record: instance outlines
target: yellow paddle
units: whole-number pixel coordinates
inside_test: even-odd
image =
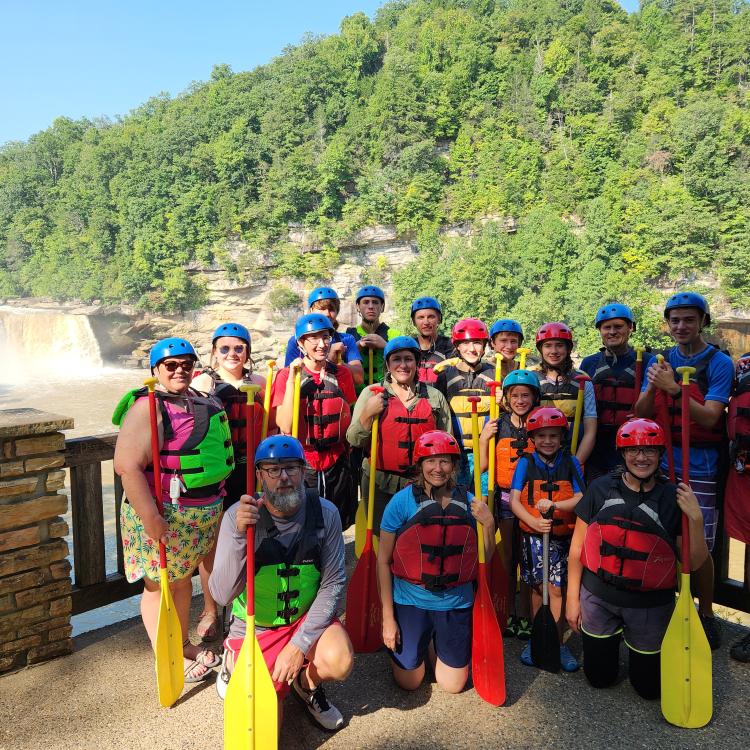
[[[696,610],[690,588],[690,555],[689,526],[687,517],[682,514],[681,581],[677,603],[662,643],[661,654],[661,709],[666,720],[676,726],[687,728],[697,728],[705,726],[712,718],[712,658],[710,646]],[[696,368],[688,367],[678,367],[677,372],[682,375],[681,424],[682,448],[682,481],[689,486],[689,467],[690,463],[689,444],[690,417],[689,412],[689,378]]]
[[[461,362],[461,360],[458,356],[453,358],[448,358],[439,362],[433,367],[433,371],[437,374],[449,366],[455,366]]]
[[[359,558],[364,548],[366,540],[368,520],[367,509],[368,500],[363,497],[361,497],[357,507],[355,518],[355,556]],[[374,465],[374,459],[372,455],[372,440],[371,442],[371,451],[370,462],[371,471],[370,482],[374,483],[374,471],[371,470]],[[378,549],[378,536],[373,534],[373,546],[376,556]],[[377,393],[375,390],[371,393]]]
[[[525,369],[527,355],[530,353],[531,349],[523,347],[520,347],[516,350],[519,355],[519,369]]]
[[[155,640],[153,644],[159,703],[166,708],[172,706],[179,697],[184,687],[184,672],[182,627],[177,613],[169,586],[165,545],[159,540],[160,572],[160,600]],[[159,513],[163,516],[164,512],[161,494],[161,481],[160,452],[157,421],[156,398],[154,389],[157,379],[152,377],[145,381],[148,391],[151,436],[152,464],[156,503]]]
[[[276,692],[255,634],[254,609],[254,559],[255,525],[249,525],[246,534],[247,551],[246,580],[247,591],[246,633],[227,688],[224,705],[224,750],[274,750],[277,746],[277,718],[278,704]],[[253,482],[255,449],[253,419],[254,397],[260,387],[256,385],[244,385],[239,388],[246,394],[246,439],[247,453],[246,488],[249,495]]]
[[[296,370],[294,382],[293,404],[292,427],[292,435],[294,438],[298,438],[299,428],[300,393],[301,385],[301,366]]]
[[[268,361],[268,372],[266,378],[264,397],[264,409],[261,433],[261,441],[265,439],[268,434],[270,410],[271,406],[271,393],[273,382],[273,372],[276,362],[274,359]],[[256,487],[256,493],[261,491],[260,480],[257,480]]]
[[[579,390],[577,396],[574,419],[570,450],[571,455],[575,456],[579,441],[580,425],[583,411],[585,386],[586,382],[592,379],[587,375],[582,373],[572,378],[577,381]]]

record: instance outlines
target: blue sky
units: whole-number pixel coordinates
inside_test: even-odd
[[[227,62],[235,71],[251,69],[280,53],[286,45],[297,43],[306,32],[324,34],[336,32],[342,18],[360,10],[372,16],[383,0],[141,0],[29,0],[3,3],[2,15],[3,37],[0,47],[0,96],[4,111],[0,121],[0,144],[10,140],[23,140],[48,126],[60,114],[73,118],[123,115],[160,91],[177,94],[194,81],[208,79],[213,65]],[[629,11],[637,8],[637,0],[620,0]]]

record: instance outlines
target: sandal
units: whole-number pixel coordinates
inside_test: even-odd
[[[199,649],[194,657],[184,656],[185,661],[184,670],[185,683],[193,683],[203,681],[211,675],[213,668],[221,664],[221,658],[217,656],[214,652],[208,649]],[[183,643],[183,649],[192,645],[189,640]],[[209,659],[209,653],[213,658]]]
[[[217,637],[219,620],[217,611],[210,612],[204,611],[199,616],[198,622],[196,626],[196,633],[202,640],[207,641],[213,640]]]

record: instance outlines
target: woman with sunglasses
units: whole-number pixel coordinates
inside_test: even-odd
[[[613,685],[618,678],[620,642],[624,640],[628,650],[628,668],[630,683],[639,695],[648,700],[660,697],[660,648],[675,606],[676,572],[681,539],[681,515],[686,514],[690,530],[690,567],[696,569],[707,559],[708,551],[704,534],[703,517],[694,492],[685,483],[671,484],[660,473],[659,464],[666,447],[665,436],[661,426],[650,419],[636,418],[622,424],[617,431],[615,443],[625,465],[592,482],[575,509],[577,518],[569,555],[566,618],[571,628],[582,635],[585,674],[592,687],[603,688]]]
[[[251,340],[249,329],[238,323],[224,323],[217,327],[212,337],[211,364],[194,377],[192,387],[202,392],[216,396],[221,401],[228,416],[236,466],[225,483],[224,512],[246,492],[246,466],[247,456],[245,412],[247,398],[239,388],[243,384],[265,385],[263,379],[252,373]],[[203,640],[213,640],[218,634],[218,608],[209,591],[208,580],[213,567],[215,544],[201,563],[199,570],[204,599],[204,608],[199,616],[196,631]],[[254,433],[254,445],[259,445],[263,416],[263,392],[256,393],[253,413]]]
[[[212,547],[221,515],[224,482],[233,468],[233,455],[227,418],[219,399],[203,395],[191,388],[192,373],[198,358],[190,342],[180,338],[168,338],[157,342],[150,351],[151,372],[159,381],[156,391],[158,443],[160,452],[161,487],[155,487],[152,463],[151,422],[146,388],[136,389],[126,394],[115,409],[112,422],[121,427],[115,448],[114,467],[122,482],[125,496],[121,509],[121,532],[126,579],[130,582],[145,580],[140,614],[152,643],[156,633],[160,599],[159,578],[159,541],[167,546],[168,580],[182,628],[185,682],[195,682],[205,679],[219,660],[212,651],[192,645],[188,638],[188,619],[192,590],[191,573]],[[154,498],[156,492],[160,493],[163,515],[159,511]]]

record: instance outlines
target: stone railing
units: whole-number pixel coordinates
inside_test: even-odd
[[[67,559],[68,545],[64,538],[68,532],[68,525],[62,517],[68,510],[68,497],[60,493],[65,483],[65,437],[60,431],[74,427],[72,419],[31,409],[0,410],[0,673],[72,652],[70,615],[72,610],[70,564]]]

